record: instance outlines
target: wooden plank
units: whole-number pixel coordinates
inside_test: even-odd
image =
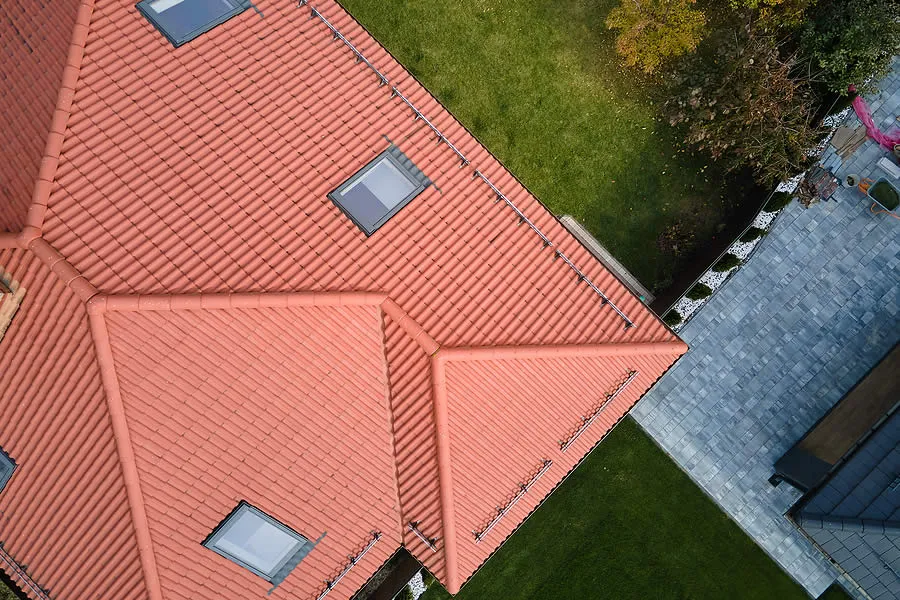
[[[899,344],[849,392],[845,396],[799,443],[797,447],[831,465],[836,464],[854,445],[865,434],[898,403],[900,396],[900,347]]]

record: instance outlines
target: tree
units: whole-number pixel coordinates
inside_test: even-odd
[[[736,9],[746,8],[757,12],[761,23],[768,25],[793,27],[801,23],[807,8],[813,0],[730,0],[731,6]]]
[[[782,58],[776,37],[747,24],[724,38],[717,48],[716,60],[700,63],[700,59],[689,61],[680,67],[681,78],[674,81],[672,97],[665,105],[671,124],[685,126],[687,142],[710,153],[714,159],[722,160],[729,170],[747,166],[753,169],[761,183],[768,185],[804,170],[810,160],[806,152],[820,139],[821,131],[813,125],[815,99],[805,80],[795,77],[796,57]]]
[[[824,82],[828,89],[839,94],[846,94],[849,86],[854,84],[861,89],[889,71],[893,56],[900,51],[900,4],[895,0],[821,0],[804,25],[801,37],[801,45],[809,60],[813,79]]]
[[[704,13],[691,7],[696,0],[623,0],[621,5],[612,10],[605,21],[608,29],[616,29],[620,31],[616,40],[616,48],[627,65],[637,67],[648,73],[652,73],[660,67],[665,60],[682,55],[695,49],[701,38],[706,22]]]

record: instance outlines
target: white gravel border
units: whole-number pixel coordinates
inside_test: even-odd
[[[413,599],[416,600],[425,593],[427,588],[424,582],[421,571],[418,571],[409,582],[408,586],[412,594]]]
[[[707,302],[709,298],[698,300],[692,300],[684,296],[673,307],[681,316],[683,321],[672,329],[677,332],[686,324],[694,313]],[[699,282],[704,284],[711,288],[713,292],[727,280],[733,272],[739,269],[741,265],[739,265],[726,272],[717,272],[710,269],[700,277]],[[765,236],[761,236],[750,242],[742,242],[738,239],[728,248],[727,252],[735,255],[743,261],[751,254],[756,246],[763,240]],[[778,212],[763,212],[758,213],[751,226],[768,231]]]
[[[740,268],[745,260],[749,257],[755,247],[766,237],[762,236],[751,242],[744,243],[737,240],[728,248],[727,252],[735,255],[741,259],[742,263],[726,272],[715,272],[711,268],[700,277],[698,281],[710,287],[713,292],[725,282],[733,272]],[[807,156],[819,156],[823,153],[839,125],[852,113],[852,107],[848,107],[839,113],[826,117],[821,124],[830,130],[823,140],[816,146],[807,151]],[[678,312],[682,319],[681,323],[671,328],[676,332],[685,326],[690,319],[709,299],[692,300],[684,296],[670,309]],[[775,192],[786,192],[791,194],[795,192],[807,172],[803,172],[782,182],[775,188]],[[753,221],[752,226],[768,231],[779,211],[771,212],[761,211]]]

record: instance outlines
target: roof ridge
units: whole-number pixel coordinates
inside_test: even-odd
[[[100,292],[60,253],[42,237],[32,238],[25,246],[30,251],[40,260],[68,287],[84,302],[88,302]]]
[[[87,309],[90,314],[98,314],[108,312],[136,312],[194,310],[250,309],[261,308],[284,308],[300,306],[359,306],[363,305],[380,306],[385,300],[387,295],[377,292],[356,291],[318,292],[276,292],[169,294],[98,294],[87,301]]]
[[[446,360],[443,352],[431,356],[432,393],[437,459],[441,521],[446,579],[444,583],[447,590],[452,596],[460,590],[456,528],[451,462],[448,398],[446,382]]]
[[[546,359],[553,358],[595,357],[642,355],[682,354],[688,350],[687,344],[679,339],[673,341],[613,343],[597,343],[566,345],[555,344],[545,345],[454,347],[442,347],[439,355],[442,359],[455,361],[486,360]]]
[[[26,247],[36,238],[41,236],[45,214],[59,162],[75,92],[75,87],[80,73],[95,0],[81,0],[78,8],[63,72],[56,104],[41,161],[30,205],[20,237],[19,245]]]
[[[433,356],[437,353],[441,346],[428,332],[392,299],[387,296],[381,306],[383,311],[394,320],[401,329],[418,344],[423,351],[429,356]]]
[[[874,533],[882,535],[900,535],[900,521],[888,519],[873,519],[812,513],[802,513],[794,519],[805,529],[817,529],[843,531],[850,531],[860,533]]]
[[[397,448],[396,423],[393,398],[393,389],[390,376],[390,362],[387,347],[387,333],[386,316],[391,317],[385,312],[383,303],[381,309],[378,313],[378,319],[380,332],[381,361],[383,369],[387,423],[389,430],[389,449],[392,460],[392,475],[396,505],[395,503],[398,523],[398,534],[402,541],[404,532],[403,513],[400,490],[399,462]]]
[[[138,551],[145,583],[150,600],[162,600],[162,589],[146,509],[140,484],[140,480],[118,380],[106,320],[102,312],[88,310],[88,317],[102,383],[107,401],[107,405],[126,490],[126,495],[137,542]]]

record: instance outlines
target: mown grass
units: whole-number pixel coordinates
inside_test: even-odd
[[[0,600],[18,600],[18,597],[0,580]]]
[[[851,597],[839,584],[835,583],[824,592],[819,598],[819,600],[851,600]]]
[[[556,214],[573,214],[649,287],[664,287],[687,258],[690,245],[710,240],[721,227],[730,206],[740,200],[742,191],[725,187],[723,174],[704,157],[677,151],[678,134],[657,115],[663,91],[656,81],[624,68],[614,50],[612,33],[604,27],[605,17],[618,0],[574,0],[538,3],[531,0],[391,0],[342,0],[345,7],[384,45]],[[658,239],[677,222],[681,229],[675,250],[660,251]]]
[[[457,600],[603,600],[714,600],[809,600],[804,590],[795,583],[668,459],[630,418],[625,420],[483,567],[456,596]],[[422,600],[446,600],[450,596],[437,584],[424,595]]]

